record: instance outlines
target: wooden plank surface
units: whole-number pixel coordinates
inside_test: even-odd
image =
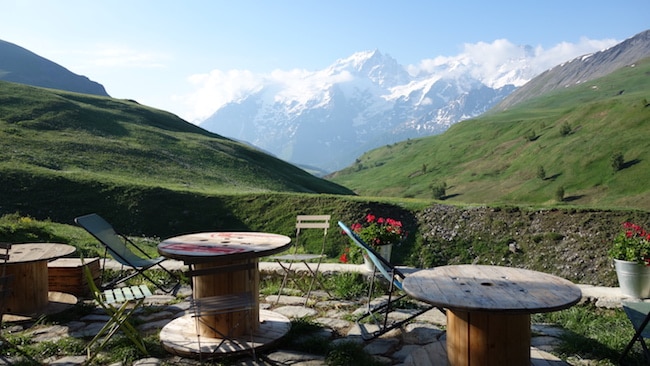
[[[56,243],[26,243],[22,244],[13,244],[9,253],[10,257],[8,263],[12,264],[33,262],[53,259],[62,257],[70,254],[75,251],[75,247],[69,245]]]
[[[257,258],[228,262],[223,271],[218,271],[218,266],[212,263],[194,264],[194,270],[214,269],[214,274],[198,276],[193,278],[193,296],[197,299],[233,294],[246,293],[254,300],[253,309],[259,309],[259,275]],[[201,316],[202,321],[199,328],[200,333],[205,336],[216,337],[219,333],[239,336],[249,329],[252,321],[254,326],[259,323],[259,314],[257,310],[253,310],[253,317],[249,316],[250,310],[243,309],[242,311],[210,316]],[[242,266],[240,270],[229,270],[226,268],[236,268]]]
[[[6,267],[6,274],[14,277],[10,289],[10,293],[5,303],[5,311],[10,314],[31,315],[39,312],[48,304],[48,287],[47,262],[42,261],[38,262],[33,262],[13,264]]]
[[[428,344],[423,347],[418,348],[407,357],[402,365],[407,366],[448,366],[446,341],[443,337],[443,339]],[[569,366],[569,364],[550,353],[531,346],[530,351],[531,356],[530,365],[533,366]]]
[[[99,287],[101,279],[101,271],[99,258],[85,258],[83,266],[80,258],[61,258],[48,262],[48,279],[49,291],[57,291],[66,293],[70,293],[77,296],[90,296],[90,290],[84,270],[84,265],[89,269],[94,280],[95,285]]]
[[[184,357],[199,358],[200,354],[206,357],[217,357],[230,356],[250,352],[251,348],[259,350],[270,346],[286,335],[291,326],[290,320],[281,314],[266,310],[260,310],[260,327],[252,336],[246,335],[235,337],[233,341],[201,336],[199,345],[194,318],[187,315],[176,319],[166,325],[161,331],[159,337],[163,347],[169,352]]]
[[[570,307],[579,301],[581,297],[581,291],[577,286],[569,281],[559,277],[544,273],[522,269],[506,267],[477,265],[456,265],[439,267],[415,272],[407,276],[403,283],[404,289],[410,296],[437,306],[470,311],[486,311],[512,313],[530,313],[554,311]]]

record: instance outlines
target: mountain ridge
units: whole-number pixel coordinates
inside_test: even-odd
[[[587,82],[606,75],[634,62],[650,56],[650,30],[646,30],[631,37],[608,49],[578,57],[543,72],[515,91],[494,107],[495,112],[504,110],[516,104],[552,91]]]
[[[0,80],[41,87],[64,90],[73,92],[103,96],[109,96],[103,85],[93,81],[84,76],[73,73],[64,67],[40,56],[24,48],[17,45],[0,39]]]
[[[175,190],[192,190],[202,192],[263,192],[267,191],[348,194],[353,194],[350,190],[335,183],[318,178],[286,162],[243,144],[205,130],[170,113],[129,101],[0,81],[0,139],[4,148],[0,150],[0,171],[16,171],[27,176],[61,176],[67,179],[109,182],[121,181],[144,186],[153,185]]]
[[[348,187],[363,196],[415,198],[432,198],[458,204],[507,205],[569,205],[573,207],[602,207],[649,210],[650,202],[646,183],[650,178],[650,155],[644,147],[650,132],[650,93],[650,56],[600,78],[542,94],[500,112],[489,113],[455,124],[443,134],[405,141],[366,152],[351,166],[327,176],[331,180]]]

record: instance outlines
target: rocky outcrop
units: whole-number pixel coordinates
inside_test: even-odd
[[[472,263],[513,266],[536,270],[557,275],[578,283],[613,287],[617,284],[612,262],[607,253],[612,239],[620,232],[622,222],[631,221],[646,227],[650,226],[650,213],[637,211],[615,211],[564,209],[527,209],[515,207],[461,207],[437,204],[419,212],[417,218],[422,242],[417,244],[410,260],[420,267],[459,263]]]

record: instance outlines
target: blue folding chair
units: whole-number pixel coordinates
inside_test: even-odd
[[[619,360],[621,363],[636,341],[638,341],[641,345],[647,362],[650,363],[650,352],[644,339],[650,339],[650,325],[648,324],[650,321],[650,303],[638,301],[623,301],[622,304],[623,308],[635,331],[635,334],[629,342],[621,355]]]
[[[368,298],[367,310],[356,322],[360,329],[364,340],[371,340],[393,329],[397,328],[410,321],[416,317],[436,307],[428,304],[423,304],[420,308],[413,312],[408,317],[395,321],[389,322],[389,314],[393,311],[398,308],[395,304],[409,295],[403,293],[393,299],[393,291],[398,290],[403,291],[402,282],[405,276],[401,271],[384,258],[371,247],[367,244],[355,233],[343,223],[339,221],[338,224],[346,235],[358,246],[365,252],[374,265],[374,268]],[[375,275],[377,271],[389,282],[388,300],[380,306],[372,308],[371,304],[371,296],[373,289]],[[368,332],[365,326],[365,319],[371,319],[376,326],[378,326],[378,330],[373,332]],[[446,310],[438,308],[444,314]]]

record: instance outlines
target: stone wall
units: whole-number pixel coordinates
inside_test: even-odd
[[[578,283],[606,286],[617,286],[612,262],[607,253],[611,240],[621,231],[621,222],[631,221],[650,228],[650,212],[564,209],[529,209],[514,207],[491,208],[487,207],[464,207],[436,204],[419,212],[417,216],[421,241],[416,243],[416,247],[410,259],[413,264],[421,268],[447,264],[468,263],[514,266],[554,274]]]

